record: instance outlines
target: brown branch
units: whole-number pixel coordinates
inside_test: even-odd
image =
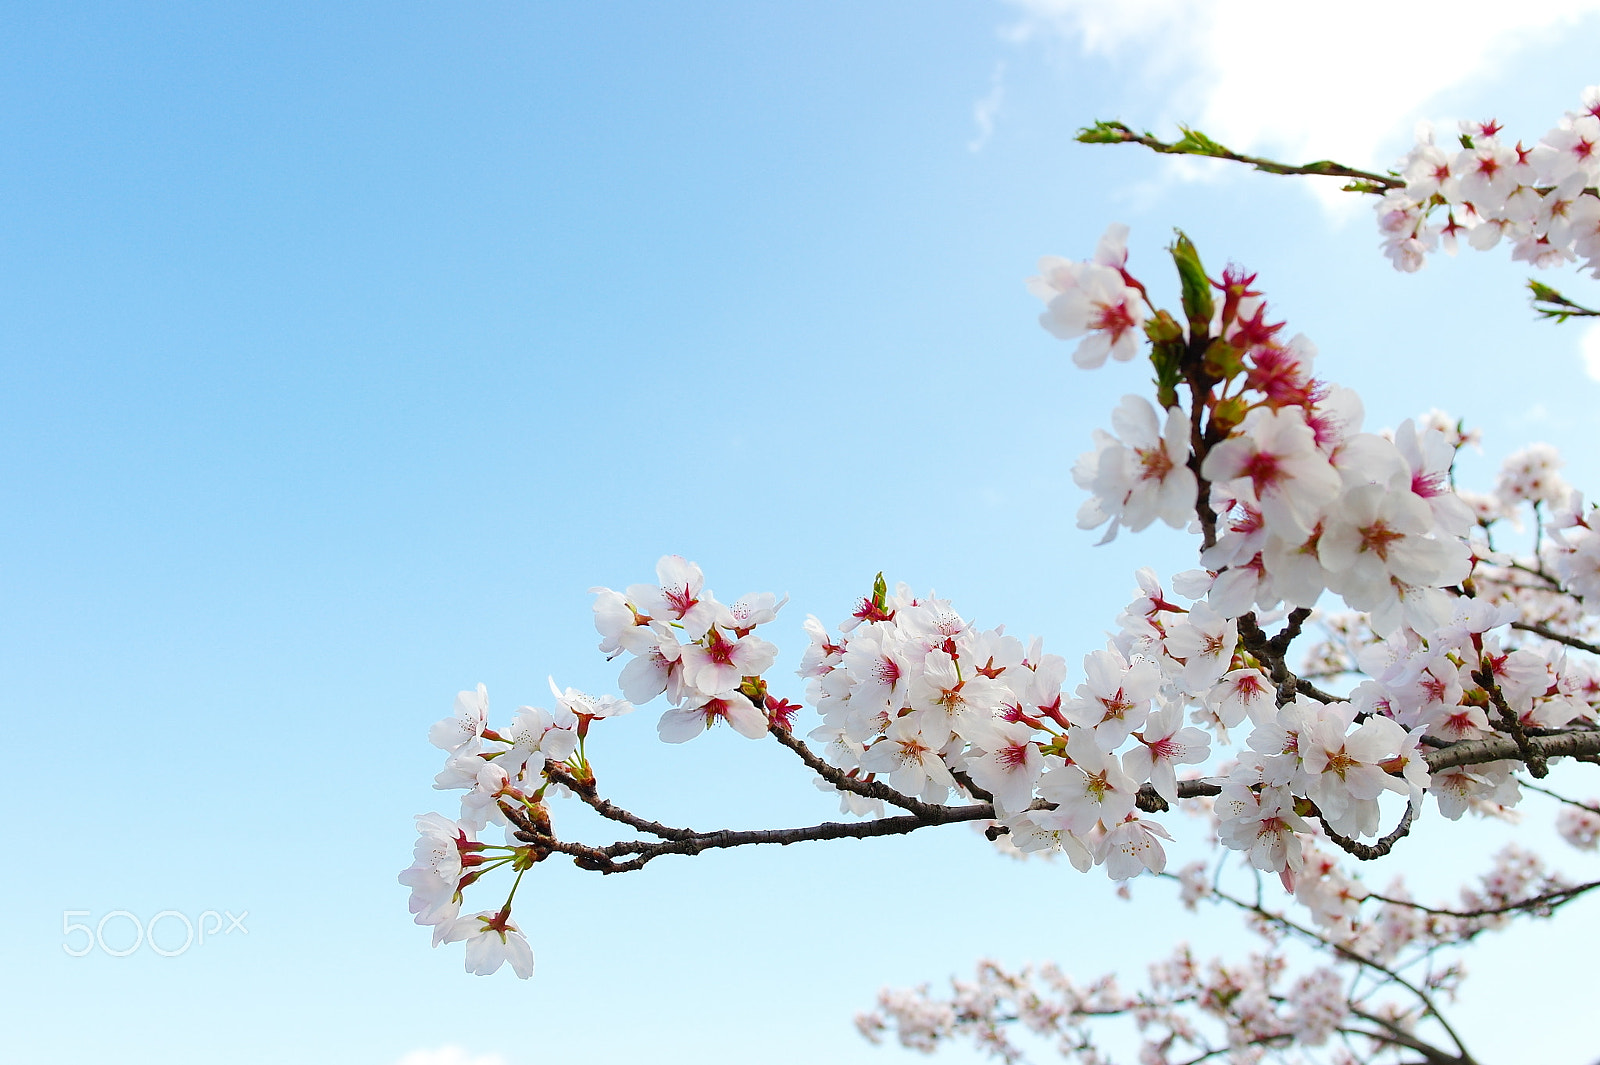
[[[603,817],[664,839],[682,839],[694,836],[694,830],[670,827],[634,814],[598,796],[593,779],[581,781],[555,763],[547,763],[545,769],[547,779],[565,786],[575,793],[587,805]]]
[[[993,803],[994,795],[979,785],[964,771],[952,769],[951,775],[969,795],[983,802]]]
[[[996,814],[991,802],[950,807],[913,799],[880,782],[857,780],[822,761],[806,744],[775,724],[768,731],[795,754],[812,770],[837,787],[906,808],[908,815],[853,823],[832,822],[786,829],[698,831],[667,826],[634,814],[598,796],[593,781],[581,781],[556,764],[545,767],[548,778],[569,788],[601,816],[657,837],[661,842],[620,841],[600,847],[557,839],[548,827],[518,811],[501,806],[517,828],[515,836],[543,852],[568,854],[579,867],[608,874],[638,870],[654,858],[667,854],[696,854],[702,851],[760,844],[780,844],[844,838],[866,838],[907,833],[937,825],[992,819]]]
[[[1286,655],[1290,645],[1301,633],[1304,623],[1312,615],[1312,609],[1303,607],[1296,607],[1287,617],[1285,626],[1268,641],[1268,645],[1277,657],[1282,658]]]
[[[1531,774],[1536,778],[1544,778],[1548,773],[1548,765],[1545,756],[1534,748],[1516,713],[1510,708],[1494,676],[1491,667],[1485,662],[1480,669],[1471,674],[1472,680],[1483,688],[1499,714],[1504,730],[1509,733],[1515,742],[1519,753]]]
[[[1387,980],[1408,991],[1420,1002],[1428,1014],[1432,1015],[1450,1038],[1459,1053],[1457,1061],[1460,1065],[1472,1065],[1473,1060],[1459,1036],[1435,1005],[1428,994],[1392,969],[1333,941],[1316,932],[1262,906],[1248,902],[1214,888],[1212,895],[1282,928],[1330,949],[1347,960],[1384,976]],[[1156,875],[1177,880],[1174,874],[1161,873]]]
[[[1286,656],[1290,644],[1300,633],[1304,622],[1312,612],[1306,608],[1296,608],[1289,616],[1285,627],[1269,639],[1258,623],[1253,610],[1238,617],[1238,629],[1241,640],[1247,650],[1266,666],[1277,690],[1277,705],[1282,706],[1292,701],[1296,694],[1303,694],[1325,704],[1340,701],[1338,697],[1324,691],[1296,675],[1287,665]]]
[[[941,813],[930,817],[908,815],[854,823],[827,822],[803,827],[760,830],[719,830],[694,833],[688,837],[654,842],[623,841],[600,848],[559,840],[547,835],[519,830],[517,836],[525,841],[571,857],[579,867],[608,874],[635,871],[657,857],[668,854],[694,855],[703,851],[761,844],[787,845],[793,843],[848,838],[867,838],[908,833],[938,825],[988,819],[994,816],[993,808],[985,803],[959,807],[935,807]],[[620,863],[614,859],[628,854],[636,856]]]
[[[1177,795],[1180,800],[1184,799],[1215,796],[1221,793],[1221,785],[1202,779],[1190,779],[1177,781]],[[1148,782],[1139,788],[1136,798],[1136,806],[1144,812],[1153,813],[1167,812],[1171,805]]]
[[[804,828],[742,831],[723,830],[703,832],[672,828],[635,816],[596,796],[590,805],[605,816],[662,838],[664,843],[622,841],[600,848],[562,841],[519,824],[521,838],[575,858],[580,866],[608,873],[630,871],[663,854],[693,854],[702,850],[771,843],[785,844],[813,840],[903,834],[934,825],[992,819],[996,815],[991,802],[951,807],[919,802],[875,781],[859,781],[820,761],[806,745],[776,728],[772,733],[829,782],[842,781],[845,789],[874,798],[886,798],[887,791],[909,815],[859,823],[830,823]],[[1509,736],[1459,742],[1430,752],[1423,758],[1430,771],[1518,758],[1521,751]],[[1528,744],[1545,757],[1600,755],[1600,731],[1576,731],[1528,737]],[[1350,840],[1327,829],[1330,840],[1365,861],[1386,854],[1408,831],[1415,813],[1410,806],[1395,831],[1371,845]],[[1178,781],[1179,800],[1219,795],[1222,787],[1205,779]],[[1136,802],[1141,811],[1152,813],[1168,810],[1167,802],[1147,784],[1141,787]],[[614,860],[624,855],[636,856],[626,863]]]
[[[1297,692],[1324,704],[1343,701],[1342,697],[1334,695],[1319,688],[1301,676],[1295,682]]]
[[[1348,853],[1362,861],[1374,860],[1390,853],[1394,845],[1408,834],[1417,812],[1417,803],[1409,801],[1406,810],[1396,828],[1374,844],[1364,844],[1340,835],[1327,824],[1326,818],[1319,813],[1324,832],[1328,838]]]
[[[1396,1046],[1402,1046],[1423,1055],[1425,1065],[1472,1065],[1473,1060],[1463,1051],[1461,1055],[1452,1055],[1420,1040],[1414,1035],[1378,1015],[1368,1013],[1351,1003],[1350,1012],[1358,1018],[1378,1026],[1385,1034],[1354,1029],[1339,1028],[1342,1033],[1355,1035]]]
[[[1256,1036],[1246,1041],[1245,1045],[1272,1047],[1276,1044],[1287,1046],[1294,1042],[1293,1032],[1281,1032],[1273,1034]],[[1231,1045],[1206,1050],[1197,1057],[1190,1058],[1177,1065],[1196,1065],[1221,1055],[1231,1053],[1237,1048]],[[1238,1016],[1237,1012],[1230,1009],[1228,1014]],[[1183,1037],[1187,1043],[1188,1037]]]
[[[889,802],[908,811],[906,815],[854,823],[828,822],[816,825],[783,829],[699,831],[672,827],[636,815],[598,796],[592,782],[580,782],[559,766],[546,767],[551,779],[568,787],[601,816],[657,837],[660,842],[620,841],[601,847],[561,840],[524,812],[501,806],[516,827],[516,837],[539,848],[542,854],[561,853],[570,856],[579,867],[605,873],[634,871],[659,856],[744,846],[906,834],[931,826],[994,819],[996,812],[991,801],[950,807],[915,800],[877,781],[856,780],[822,761],[808,746],[785,731],[774,727],[770,733],[820,776],[844,790]],[[1460,742],[1431,751],[1424,759],[1431,772],[1454,767],[1516,758],[1523,752],[1510,736]],[[1535,754],[1544,757],[1600,755],[1599,729],[1523,737]],[[1384,855],[1408,832],[1416,811],[1409,804],[1398,828],[1371,846],[1347,839],[1323,825],[1330,840],[1364,861]],[[1178,797],[1184,799],[1218,795],[1222,786],[1202,779],[1178,781]],[[1145,812],[1164,812],[1169,805],[1148,783],[1140,788],[1136,805]]]
[[[1593,805],[1568,798],[1552,790],[1519,779],[1519,785],[1535,792],[1543,794],[1560,802],[1594,814],[1600,815],[1600,809]]]
[[[1540,568],[1534,568],[1513,559],[1504,564],[1504,568],[1520,571],[1539,578],[1549,585],[1550,589],[1558,592],[1562,591],[1561,583],[1557,578]]]
[[[1210,503],[1211,483],[1202,474],[1204,460],[1209,453],[1211,442],[1207,440],[1202,427],[1202,421],[1210,389],[1203,389],[1191,378],[1188,382],[1191,398],[1190,420],[1191,454],[1187,464],[1196,479],[1196,513],[1202,528],[1202,552],[1210,549],[1217,541],[1217,528],[1218,516]]]
[[[1434,750],[1424,757],[1431,773],[1444,769],[1503,760],[1516,760],[1522,757],[1521,748],[1512,737],[1493,737],[1459,742]],[[1593,756],[1600,753],[1600,730],[1574,730],[1544,735],[1524,737],[1528,746],[1541,758]]]
[[[1519,621],[1514,621],[1509,624],[1511,628],[1531,633],[1552,641],[1593,654],[1600,655],[1600,647],[1594,644],[1572,636],[1556,632],[1543,625],[1526,623]]]
[[[794,752],[808,768],[838,789],[876,799],[901,808],[918,817],[936,817],[938,812],[951,808],[936,804],[926,803],[908,796],[881,782],[857,779],[830,765],[818,756],[801,740],[785,729],[772,724],[768,731],[779,743]]]
[[[1547,914],[1564,904],[1600,886],[1600,880],[1560,889],[1501,906],[1468,911],[1458,911],[1431,907],[1406,900],[1394,898],[1373,892],[1368,893],[1367,898],[1394,905],[1403,906],[1434,915],[1462,919],[1471,919],[1509,913],[1529,911],[1548,904]]]

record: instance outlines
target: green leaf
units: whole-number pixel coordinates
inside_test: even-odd
[[[1207,136],[1202,131],[1179,125],[1184,136],[1173,145],[1174,149],[1189,154],[1215,156],[1230,154],[1227,149]]]
[[[1093,125],[1079,130],[1076,136],[1076,140],[1083,143],[1121,143],[1134,138],[1130,129],[1122,123],[1098,120]]]
[[[1212,286],[1206,275],[1197,251],[1193,244],[1181,230],[1175,230],[1177,235],[1174,244],[1169,248],[1180,276],[1182,299],[1191,338],[1199,339],[1207,337],[1215,308],[1212,293]]]
[[[1164,410],[1179,404],[1177,389],[1182,380],[1182,365],[1187,345],[1180,341],[1153,344],[1150,357],[1155,374],[1154,382],[1159,406]]]
[[[1381,194],[1387,191],[1384,185],[1368,180],[1357,179],[1349,182],[1341,187],[1341,191],[1369,194]]]
[[[1566,305],[1570,305],[1569,301],[1553,288],[1534,279],[1529,279],[1527,283],[1535,300]]]

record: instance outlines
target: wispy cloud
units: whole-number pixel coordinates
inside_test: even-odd
[[[990,91],[973,105],[973,115],[976,127],[976,134],[967,144],[968,150],[975,153],[981,150],[993,134],[996,117],[1003,103],[1005,87],[1004,82],[1005,64],[1002,60],[995,67],[991,77]]]
[[[1135,66],[1143,90],[1169,102],[1162,111],[1197,126],[1237,150],[1274,153],[1296,161],[1328,157],[1361,166],[1388,165],[1395,141],[1406,137],[1427,103],[1446,90],[1481,78],[1512,55],[1600,11],[1600,0],[1549,0],[1536,4],[1507,4],[1499,0],[1457,0],[1449,6],[1449,25],[1463,29],[1426,53],[1396,17],[1365,14],[1343,3],[1270,0],[1005,0],[1017,13],[1014,21],[1002,29],[1002,37],[1020,45],[1047,39]]]
[[[1589,325],[1580,336],[1580,349],[1585,373],[1590,379],[1600,382],[1600,321]]]
[[[400,1058],[394,1065],[508,1065],[507,1060],[498,1054],[471,1055],[461,1047],[448,1045],[434,1049],[420,1049],[409,1052]]]

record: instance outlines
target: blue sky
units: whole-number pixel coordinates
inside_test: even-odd
[[[157,6],[60,4],[8,11],[0,51],[0,495],[0,682],[14,770],[3,781],[17,866],[0,891],[14,930],[0,969],[0,1032],[16,1060],[160,1062],[324,1060],[379,1065],[443,1045],[503,1065],[578,1053],[614,1061],[910,1060],[859,1042],[848,1021],[884,985],[939,981],[988,952],[1011,962],[1056,957],[1084,976],[1141,964],[1181,937],[1226,941],[1231,929],[1178,913],[1155,884],[1118,903],[1102,878],[996,858],[965,828],[905,840],[704,856],[609,880],[546,863],[518,895],[540,968],[533,981],[465,976],[458,948],[429,949],[393,877],[409,860],[414,813],[453,805],[429,787],[440,760],[425,735],[459,689],[484,681],[499,712],[546,700],[545,676],[595,692],[614,684],[590,624],[588,587],[645,581],[663,552],[695,558],[718,593],[788,592],[777,678],[797,662],[807,612],[833,623],[880,569],[1077,661],[1112,623],[1139,565],[1186,569],[1186,540],[1154,532],[1090,551],[1069,469],[1120,396],[1144,385],[1136,366],[1076,371],[1021,285],[1041,253],[1086,257],[1109,221],[1132,224],[1132,268],[1171,298],[1161,248],[1181,225],[1215,268],[1231,258],[1257,270],[1277,310],[1319,344],[1323,373],[1364,393],[1373,427],[1440,405],[1484,428],[1487,454],[1466,472],[1486,489],[1499,455],[1536,438],[1563,446],[1578,486],[1600,483],[1580,329],[1535,323],[1503,253],[1437,260],[1413,277],[1389,269],[1364,206],[1344,210],[1300,183],[1072,143],[1073,131],[1099,116],[1162,129],[1193,119],[1253,150],[1312,150],[1319,132],[1381,166],[1404,150],[1413,121],[1495,114],[1532,141],[1593,82],[1594,13],[1501,35],[1507,46],[1339,52],[1351,89],[1263,63],[1255,113],[1239,89],[1241,61],[1193,6],[1036,3]],[[601,786],[618,801],[669,822],[752,827],[827,819],[834,809],[779,752],[722,731],[680,748],[657,743],[653,707],[595,732]],[[64,954],[62,912],[226,911],[249,928],[174,957]],[[1310,7],[1254,54],[1308,54],[1341,17]],[[1592,303],[1592,281],[1548,279]]]

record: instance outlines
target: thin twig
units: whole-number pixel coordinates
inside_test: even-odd
[[[1215,896],[1283,928],[1329,948],[1346,959],[1380,974],[1392,982],[1410,992],[1437,1021],[1449,1037],[1459,1053],[1459,1062],[1468,1065],[1473,1061],[1459,1035],[1439,1011],[1428,994],[1394,970],[1374,960],[1349,949],[1281,915],[1244,901],[1221,891],[1213,891]]]
[[[1515,570],[1540,578],[1554,591],[1561,591],[1561,583],[1557,578],[1541,569],[1532,567],[1513,559],[1504,564],[1504,568]]]
[[[1486,693],[1499,714],[1503,727],[1514,740],[1522,759],[1533,776],[1541,779],[1548,774],[1548,764],[1543,754],[1534,748],[1516,713],[1510,708],[1489,664],[1486,660],[1480,669],[1472,673],[1471,677]]]
[[[547,778],[570,789],[587,805],[603,817],[664,839],[683,839],[696,835],[692,829],[670,827],[634,814],[600,797],[592,780],[580,781],[554,763],[546,763],[545,774]]]
[[[1378,1015],[1368,1013],[1352,1005],[1351,1013],[1359,1019],[1378,1025],[1387,1035],[1353,1029],[1338,1029],[1344,1033],[1352,1034],[1413,1050],[1423,1055],[1426,1065],[1470,1065],[1471,1057],[1453,1055],[1423,1042],[1414,1035]]]
[[[1547,626],[1517,621],[1513,621],[1509,624],[1511,628],[1531,633],[1552,641],[1593,654],[1600,655],[1600,646],[1581,639],[1551,630]]]
[[[1362,170],[1327,160],[1321,160],[1297,166],[1235,152],[1222,146],[1198,131],[1182,127],[1185,136],[1177,142],[1164,142],[1147,133],[1139,134],[1120,122],[1102,121],[1081,131],[1077,139],[1089,143],[1139,143],[1159,153],[1218,158],[1243,163],[1268,173],[1286,175],[1333,176],[1370,184],[1376,188],[1356,190],[1376,192],[1405,187],[1406,182],[1399,177]]]
[[[1358,859],[1364,861],[1374,860],[1389,854],[1395,844],[1407,835],[1417,812],[1418,802],[1408,802],[1406,810],[1397,827],[1374,844],[1364,844],[1341,835],[1335,831],[1328,825],[1325,817],[1321,817],[1324,832],[1334,843]]]
[[[1564,904],[1600,886],[1600,880],[1560,889],[1501,906],[1468,911],[1458,911],[1431,907],[1403,899],[1398,899],[1370,891],[1365,897],[1394,905],[1403,906],[1433,915],[1462,919],[1470,919],[1497,915],[1505,913],[1524,912],[1547,904],[1550,912]]]
[[[918,817],[936,817],[938,812],[950,808],[935,804],[926,803],[908,796],[881,782],[860,780],[829,764],[819,757],[801,740],[788,731],[774,725],[769,727],[769,734],[797,755],[806,766],[837,789],[876,799],[901,808]]]
[[[567,842],[542,834],[520,831],[516,834],[525,841],[571,857],[579,867],[607,874],[636,871],[658,856],[670,854],[694,855],[703,851],[764,844],[788,845],[792,843],[849,838],[866,838],[909,833],[936,825],[983,820],[994,816],[994,810],[985,803],[959,807],[937,807],[942,813],[932,818],[909,815],[852,823],[830,822],[802,827],[761,830],[724,830],[697,832],[686,838],[656,842],[622,841],[601,848]],[[620,862],[615,859],[629,854],[635,857]]]
[[[1600,815],[1600,809],[1594,805],[1585,803],[1563,796],[1558,793],[1530,782],[1518,779],[1518,784],[1522,787],[1543,794],[1560,802],[1594,814]]]

